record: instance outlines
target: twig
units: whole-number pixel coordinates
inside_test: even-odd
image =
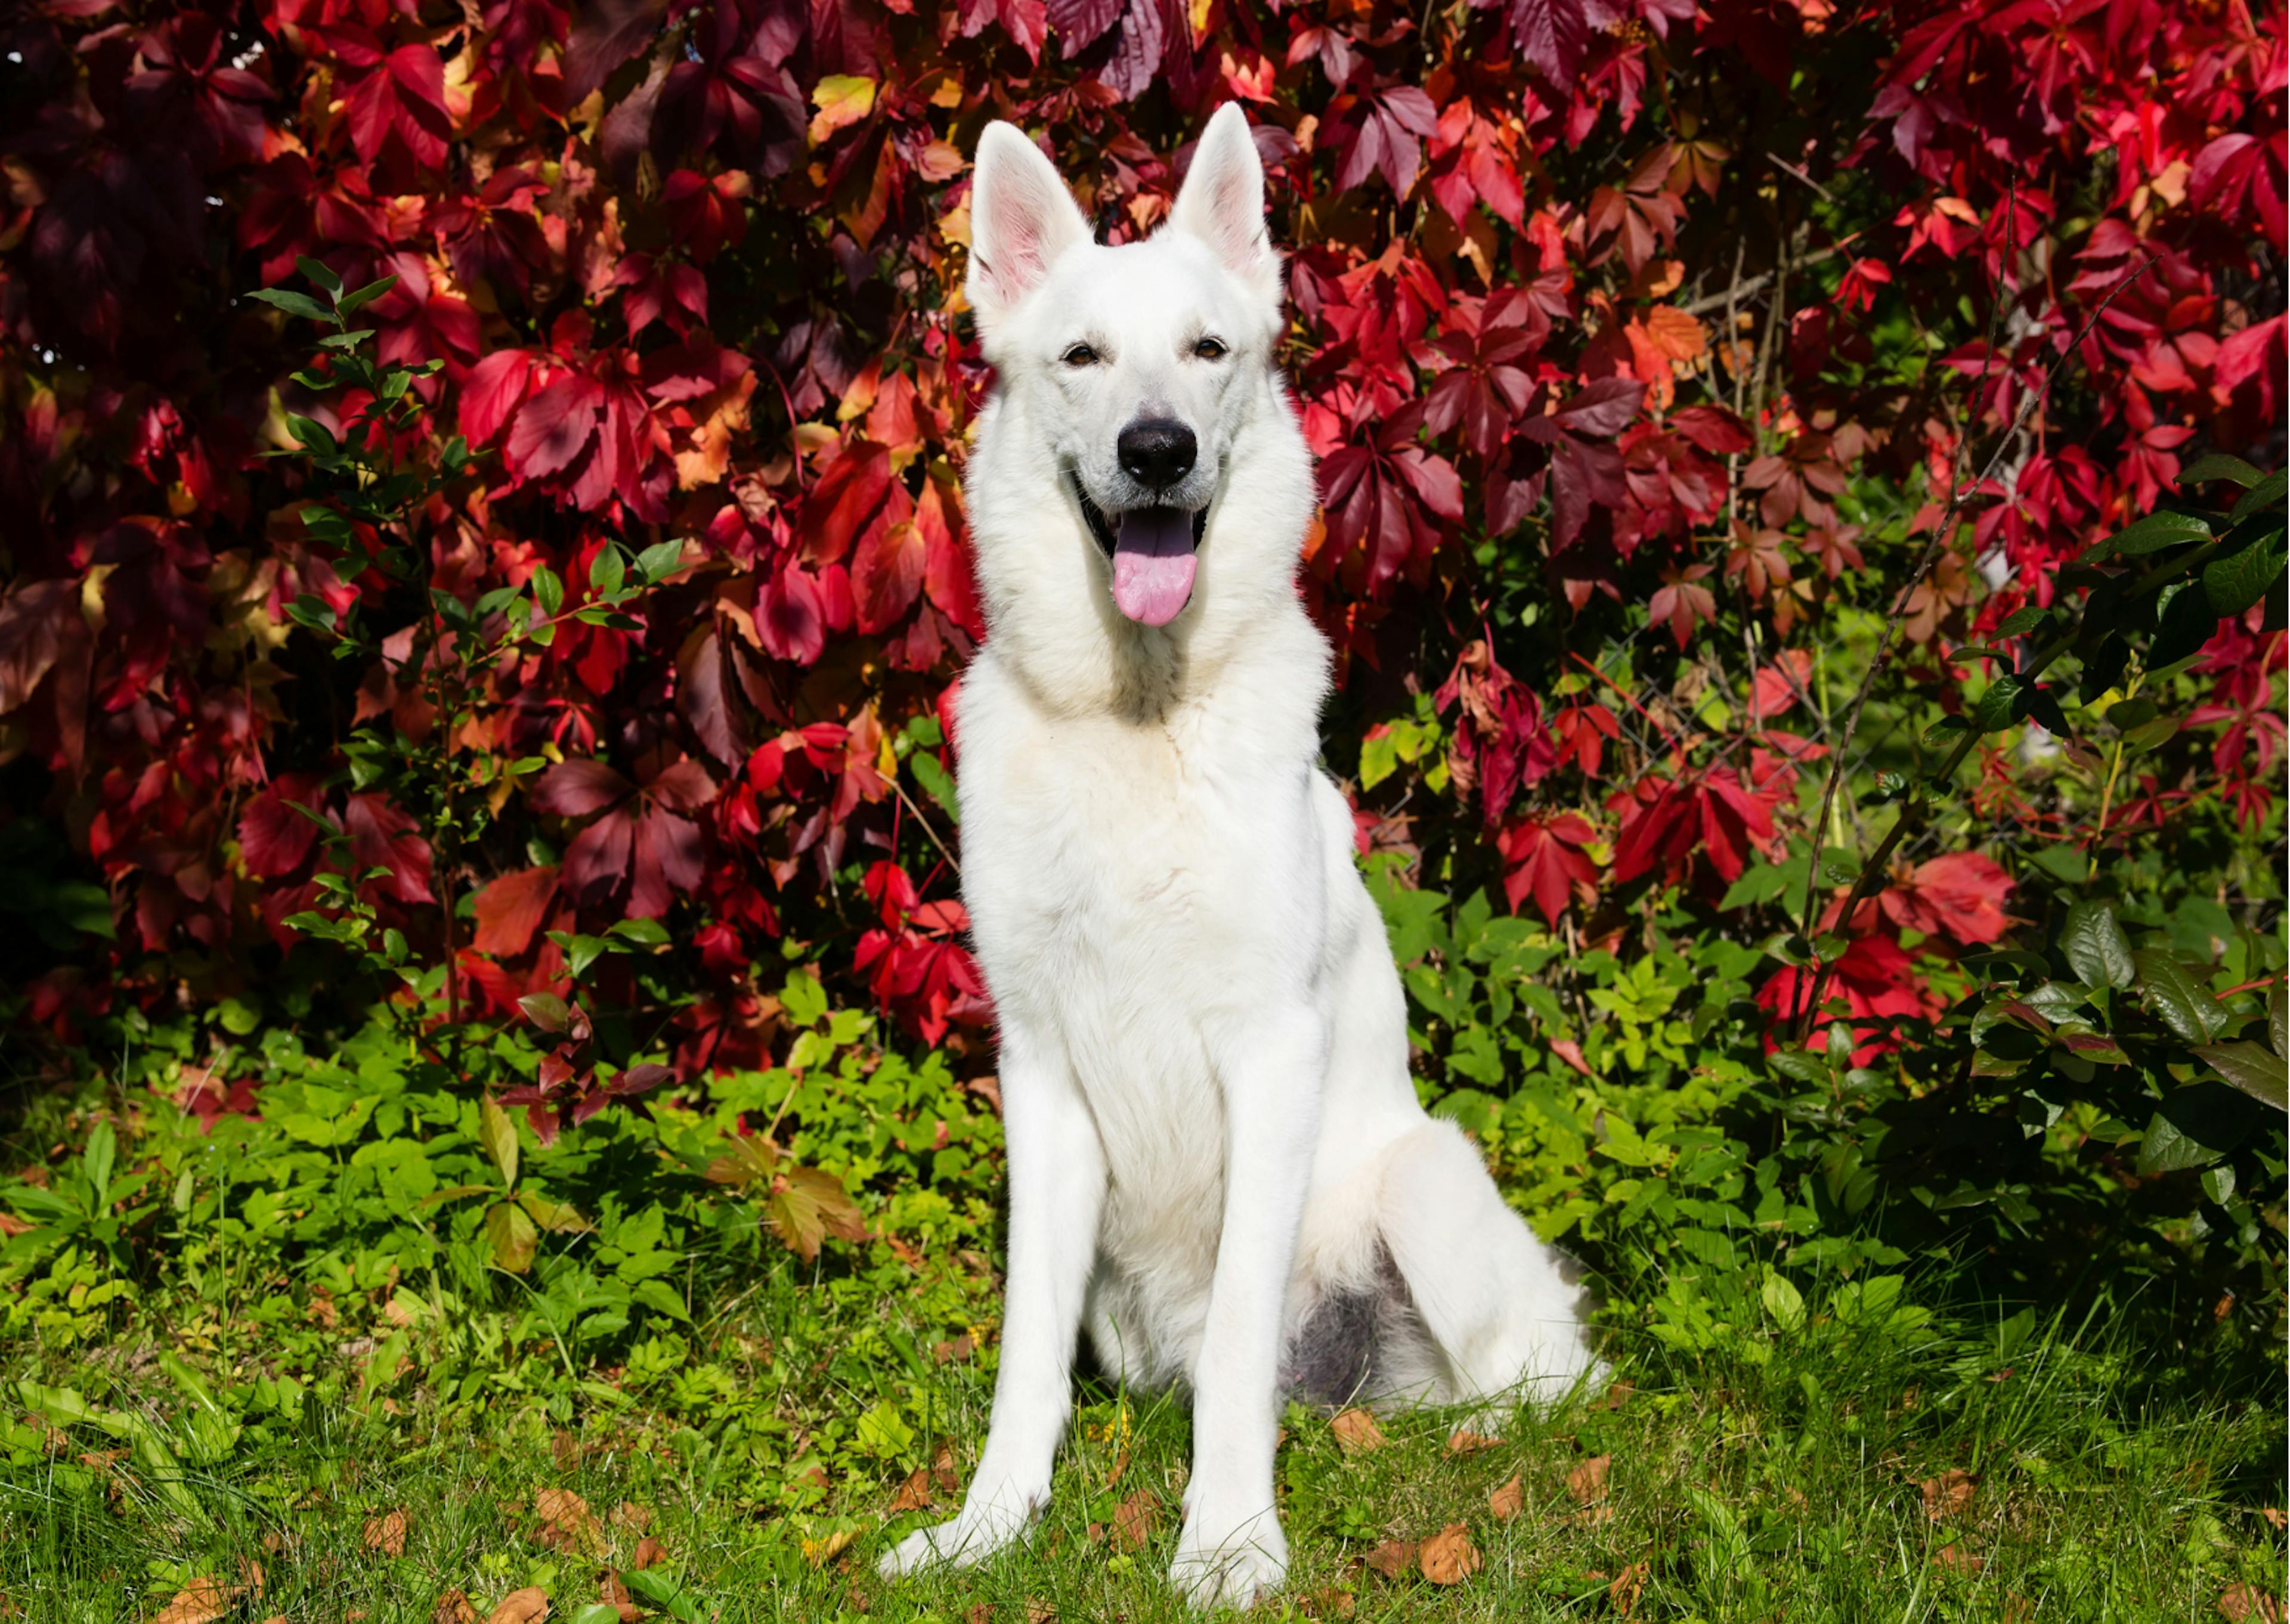
[[[1685,306],[1686,314],[1698,316],[1728,307],[1761,292],[1774,280],[1774,272],[1765,272],[1729,285],[1726,292],[1704,296]],[[1860,234],[1856,234],[1835,244],[1792,260],[1793,268],[1802,269],[1825,262],[1844,253]]]
[[[962,875],[961,866],[922,811],[896,780],[889,780],[891,788],[907,811],[913,814],[948,865],[952,868],[959,881]]]

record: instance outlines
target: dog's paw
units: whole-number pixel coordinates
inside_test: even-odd
[[[1248,1609],[1277,1590],[1285,1579],[1289,1554],[1274,1509],[1269,1506],[1253,1516],[1220,1520],[1224,1525],[1221,1532],[1213,1533],[1198,1513],[1188,1517],[1170,1573],[1170,1582],[1190,1608],[1204,1612],[1223,1608]]]
[[[941,1563],[964,1568],[981,1563],[1022,1538],[1031,1520],[1032,1503],[1021,1496],[1006,1504],[997,1500],[977,1508],[966,1504],[961,1514],[947,1522],[911,1532],[877,1561],[877,1572],[885,1578],[898,1578]]]

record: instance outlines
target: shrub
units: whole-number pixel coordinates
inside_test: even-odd
[[[2278,455],[2284,163],[2279,43],[2242,4],[2067,13],[1944,4],[1387,7],[712,4],[573,16],[549,4],[394,8],[304,0],[102,19],[69,7],[7,23],[0,492],[11,515],[0,620],[1,859],[16,1015],[63,1044],[192,1019],[219,1099],[278,1084],[237,1039],[343,1031],[380,997],[458,1133],[497,1094],[544,1134],[641,1084],[711,1110],[709,1078],[787,1063],[809,1030],[783,992],[804,964],[969,1076],[991,1066],[957,883],[957,670],[981,633],[962,531],[962,440],[983,380],[960,317],[969,148],[993,116],[1044,133],[1112,241],[1152,229],[1211,104],[1250,104],[1292,259],[1289,368],[1323,484],[1303,590],[1339,653],[1330,764],[1348,782],[1407,970],[1429,1089],[1517,1165],[1548,1226],[1592,1244],[1634,1223],[1715,1268],[1781,1234],[1800,1266],[1942,1240],[2040,1268],[2094,1249],[2204,1270],[2279,1314],[2282,1039],[2242,1036],[2280,978],[2281,527]],[[577,993],[592,1022],[575,1047],[515,1079],[483,1057]],[[340,306],[372,336],[314,350],[307,320]]]

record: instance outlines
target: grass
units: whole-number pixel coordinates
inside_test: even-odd
[[[893,1535],[943,1509],[983,1436],[992,1360],[891,1360],[914,1436],[867,1432],[884,1383],[854,1365],[852,1348],[926,1346],[944,1327],[909,1318],[915,1299],[806,1288],[789,1268],[693,1338],[685,1364],[595,1383],[563,1423],[540,1393],[556,1362],[540,1354],[475,1401],[430,1389],[419,1365],[358,1396],[353,1362],[276,1418],[207,1444],[160,1376],[148,1332],[77,1357],[7,1349],[6,1373],[54,1383],[106,1366],[121,1413],[141,1413],[188,1464],[177,1476],[89,1428],[20,1428],[0,1474],[0,1593],[22,1620],[428,1623],[455,1590],[481,1621],[511,1592],[539,1586],[564,1621],[643,1555],[702,1620],[1172,1621],[1184,1616],[1165,1585],[1184,1475],[1188,1424],[1181,1405],[1085,1383],[1051,1508],[1028,1547],[971,1572],[887,1584],[870,1564]],[[2277,1394],[2203,1400],[2158,1384],[2114,1318],[2039,1325],[2032,1314],[1920,1324],[1914,1311],[1878,1322],[1766,1324],[1692,1358],[1655,1342],[1616,1342],[1613,1383],[1544,1415],[1516,1414],[1489,1446],[1451,1451],[1452,1415],[1385,1416],[1381,1446],[1346,1451],[1325,1414],[1291,1407],[1278,1466],[1292,1582],[1261,1617],[1380,1620],[2208,1620],[2282,1588],[2283,1418]],[[1412,1544],[1460,1524],[1481,1564],[1454,1585],[1429,1583]],[[215,1608],[163,1609],[197,1580],[242,1586],[259,1564],[263,1583]],[[916,1462],[940,1510],[890,1509]],[[805,1436],[825,1416],[860,1442],[822,1453]],[[718,1425],[732,1410],[786,1423],[767,1452],[770,1427]],[[1516,1478],[1518,1510],[1506,1518],[1489,1497]],[[766,1452],[796,1476],[781,1484],[756,1464]]]

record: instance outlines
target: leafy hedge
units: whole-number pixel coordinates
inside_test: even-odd
[[[1212,106],[1248,104],[1291,254],[1289,369],[1323,481],[1303,590],[1340,655],[1329,763],[1347,781],[1407,972],[1428,1088],[1518,1172],[1547,1227],[1591,1245],[1634,1223],[1722,1273],[1746,1245],[1806,1266],[1957,1236],[2041,1269],[2095,1253],[2189,1260],[2279,1316],[2282,1031],[2242,1033],[2281,980],[2281,477],[2284,78],[2280,19],[2246,7],[1524,0],[1482,7],[1005,0],[436,5],[289,0],[262,6],[49,4],[0,23],[0,908],[7,1008],[60,1045],[193,1032],[156,1078],[202,1117],[264,1109],[249,1034],[337,1031],[378,996],[468,1112],[524,1106],[538,1143],[621,1100],[714,1108],[710,1077],[815,1070],[831,1052],[787,999],[814,977],[973,1079],[993,1064],[957,888],[958,669],[982,632],[962,534],[963,437],[985,380],[959,309],[970,147],[990,116],[1042,132],[1112,241],[1152,229]],[[538,1244],[503,1216],[497,1258]]]

